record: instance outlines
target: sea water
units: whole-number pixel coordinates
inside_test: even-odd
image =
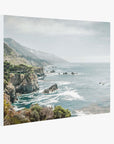
[[[31,104],[35,104],[37,103],[41,106],[45,106],[54,107],[58,105],[60,105],[66,109],[70,109],[72,116],[74,116],[78,115],[80,110],[80,113],[84,113],[86,110],[91,113],[95,113],[97,111],[96,113],[104,112],[111,107],[110,106],[110,64],[108,63],[76,63],[78,64],[59,65],[53,66],[49,66],[45,67],[45,71],[46,77],[42,80],[38,80],[39,86],[39,91],[38,91],[34,93],[27,94],[23,94],[23,95],[18,97],[18,101],[17,101],[13,104],[16,110],[22,109],[26,107],[27,108],[29,108]],[[54,84],[58,84],[58,89],[52,93],[46,94],[43,93],[43,90],[48,88]],[[53,70],[56,72],[51,73],[49,72]],[[62,73],[67,72],[67,75]],[[76,74],[72,74],[73,71]],[[102,111],[102,109],[106,110]]]

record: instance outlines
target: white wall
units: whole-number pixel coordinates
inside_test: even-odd
[[[0,144],[7,144],[9,143],[14,144],[25,144],[23,143],[30,144],[67,144],[114,144],[114,137],[113,139],[114,132],[114,100],[113,95],[114,93],[113,88],[114,82],[111,81],[112,92],[111,93],[111,114],[105,114],[90,116],[86,116],[75,118],[71,118],[58,120],[54,120],[42,122],[37,122],[29,124],[23,124],[15,126],[0,127]],[[111,21],[111,46],[114,47],[114,40],[112,40],[114,37],[114,25],[113,4],[113,0],[78,0],[80,1],[74,0],[18,0],[20,1],[12,0],[0,0],[0,14],[20,15],[29,16],[42,17],[59,18],[70,19],[83,20],[106,21]],[[114,74],[113,76],[114,70],[114,50],[112,47],[111,52],[112,59],[111,57],[111,80],[114,79]]]

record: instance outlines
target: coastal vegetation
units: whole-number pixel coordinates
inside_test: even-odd
[[[72,116],[71,115],[70,111],[67,109],[65,109],[60,106],[56,106],[54,109],[54,117],[55,119],[60,118],[64,118]]]
[[[59,118],[63,118],[70,117],[71,115],[70,111],[67,109],[62,108],[61,106],[57,106],[53,109],[52,107],[42,107],[37,104],[31,105],[32,106],[28,109],[26,108],[24,109],[19,111],[15,111],[8,98],[9,96],[5,94],[4,95],[4,125],[7,125],[18,124],[32,122],[39,121],[55,119]]]
[[[29,74],[33,72],[32,66],[28,66],[23,64],[17,65],[13,65],[9,62],[7,60],[5,61],[4,62],[4,88],[6,88],[6,86],[8,83],[10,79],[10,75],[11,73],[16,74],[23,74],[21,73],[25,74]]]

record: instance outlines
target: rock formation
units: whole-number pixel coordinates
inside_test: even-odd
[[[43,93],[49,93],[54,91],[58,89],[58,88],[57,84],[55,84],[53,85],[47,89],[44,90]]]
[[[39,90],[38,79],[37,75],[35,73],[27,74],[12,74],[11,72],[10,76],[10,80],[8,84],[5,89],[5,91],[9,96],[10,94],[10,99],[12,103],[17,99],[17,93],[21,94],[25,94],[33,92]]]

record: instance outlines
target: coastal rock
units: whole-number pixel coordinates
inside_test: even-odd
[[[102,82],[99,82],[100,85],[104,85],[106,83]]]
[[[46,75],[44,74],[44,70],[43,67],[36,67],[34,68],[33,69],[34,73],[39,77]]]
[[[19,85],[23,80],[24,80],[25,76],[24,74],[17,74],[11,73],[10,76],[10,83],[11,83],[15,86]]]
[[[55,70],[51,70],[53,71],[50,71],[50,73],[55,73]]]
[[[67,75],[69,73],[65,72],[64,71],[63,75]]]
[[[44,90],[43,93],[49,93],[54,91],[58,89],[58,88],[57,84],[55,84],[53,85],[47,89]]]
[[[10,96],[10,100],[13,104],[14,100],[15,102],[16,96],[15,88],[12,83],[8,83],[8,85],[7,85],[5,90],[6,94]]]
[[[73,75],[76,73],[72,72],[70,73]]]
[[[24,94],[33,92],[39,90],[38,81],[37,75],[33,73],[32,75],[32,73],[30,74],[25,76],[23,80],[20,84],[16,86],[16,91],[17,93],[21,93]]]
[[[17,101],[17,96],[20,94],[25,94],[33,92],[39,90],[38,79],[37,75],[34,73],[16,74],[18,73],[13,74],[15,73],[11,73],[10,76],[10,81],[7,86],[6,85],[5,91],[9,96],[10,94],[10,100],[13,104],[15,101],[16,99]]]
[[[73,72],[70,73],[73,75],[77,75],[79,73]]]

